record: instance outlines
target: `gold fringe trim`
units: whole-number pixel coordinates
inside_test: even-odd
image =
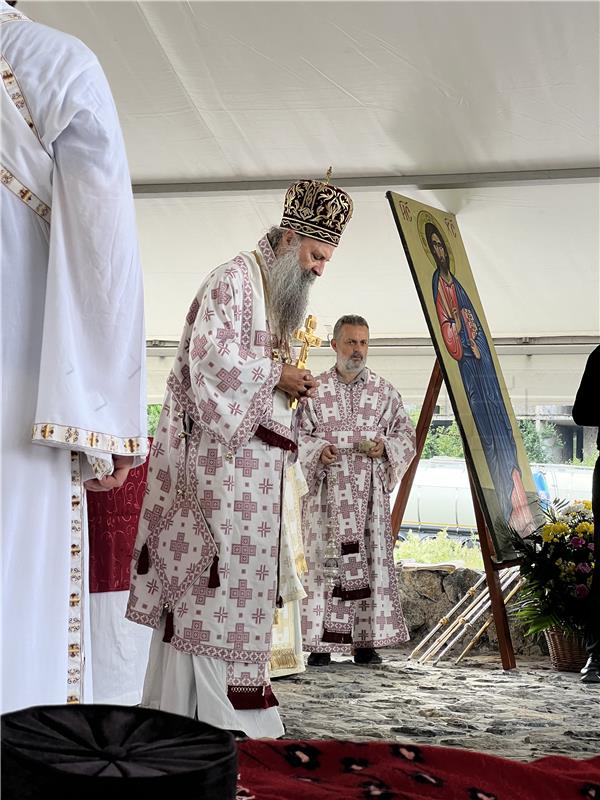
[[[284,649],[271,651],[270,668],[272,670],[286,668],[293,668],[298,666],[298,660],[296,652],[291,648]]]

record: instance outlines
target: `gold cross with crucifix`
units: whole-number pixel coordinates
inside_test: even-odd
[[[317,324],[316,316],[310,315],[305,319],[304,327],[295,331],[293,335],[294,339],[302,343],[296,365],[297,368],[302,369],[306,367],[308,353],[311,347],[320,347],[322,340],[314,334]],[[298,398],[292,398],[290,401],[290,407],[295,409],[298,404]]]

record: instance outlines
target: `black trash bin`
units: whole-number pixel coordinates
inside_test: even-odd
[[[234,800],[236,794],[237,752],[234,738],[230,733],[182,716],[145,708],[108,705],[52,705],[33,707],[5,714],[1,717],[1,800],[31,800],[48,797],[57,791],[61,796],[81,797],[85,800],[131,800],[136,797],[172,799],[182,792],[188,797],[200,800]]]

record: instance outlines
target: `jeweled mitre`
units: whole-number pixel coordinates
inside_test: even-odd
[[[309,179],[296,181],[288,188],[285,199],[283,216],[280,227],[293,230],[301,234],[337,247],[347,223],[352,216],[353,206],[352,199],[345,191],[326,182]]]

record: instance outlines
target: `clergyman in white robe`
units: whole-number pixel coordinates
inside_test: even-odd
[[[90,638],[83,481],[111,472],[114,456],[134,456],[134,463],[142,463],[146,453],[145,351],[142,288],[131,187],[122,135],[109,86],[94,54],[77,39],[36,23],[0,0],[0,49],[2,56],[1,116],[2,292],[2,712],[40,704],[60,704],[92,700]]]
[[[414,428],[404,409],[399,393],[388,381],[369,370],[356,355],[360,370],[348,380],[343,380],[336,366],[318,376],[317,394],[306,403],[301,420],[299,443],[299,457],[308,485],[303,507],[303,531],[308,572],[302,577],[307,595],[302,602],[302,632],[305,649],[314,653],[350,653],[357,650],[373,651],[377,648],[397,646],[409,638],[399,598],[393,555],[389,495],[412,461],[415,451]],[[323,464],[323,448],[335,448],[330,464]],[[382,454],[376,458],[369,457],[366,453],[378,441]],[[327,563],[334,564],[334,574],[328,575]]]

